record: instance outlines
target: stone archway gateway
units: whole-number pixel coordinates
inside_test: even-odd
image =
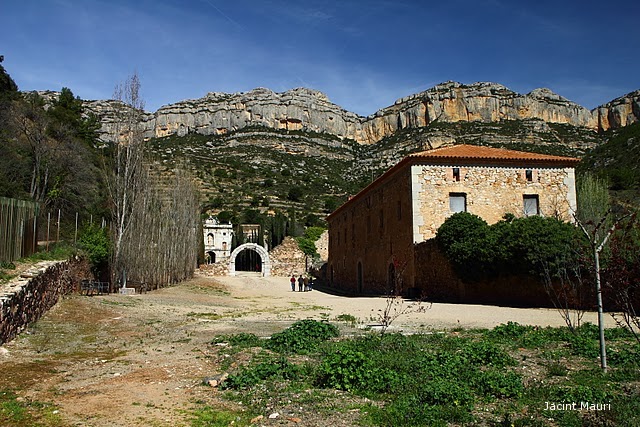
[[[263,247],[255,243],[246,243],[241,245],[234,249],[230,256],[230,260],[228,270],[228,276],[236,276],[236,265],[235,267],[236,258],[242,251],[247,250],[251,250],[256,252],[261,258],[262,271],[261,272],[263,277],[269,277],[271,274],[271,264],[268,253]]]

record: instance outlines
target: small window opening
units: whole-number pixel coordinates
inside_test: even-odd
[[[528,182],[532,182],[533,180],[533,171],[531,169],[527,169],[525,172],[526,181]]]
[[[454,167],[453,170],[453,177],[454,181],[460,181],[460,168],[458,167]]]

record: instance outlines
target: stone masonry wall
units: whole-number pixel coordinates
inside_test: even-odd
[[[79,281],[84,277],[91,277],[87,263],[81,260],[71,261],[49,261],[40,263],[21,275],[21,277],[4,285],[0,289],[0,345],[14,338],[31,323],[36,321],[54,305],[62,295],[68,294],[79,288]]]
[[[291,276],[292,274],[299,275],[305,273],[307,265],[305,253],[300,250],[297,241],[290,237],[285,237],[282,243],[274,248],[269,254],[272,265],[272,276]],[[308,260],[309,264],[312,260]]]
[[[418,229],[414,241],[420,242],[434,237],[438,228],[451,214],[449,203],[450,193],[465,193],[467,202],[467,212],[478,215],[490,224],[497,222],[507,213],[511,213],[518,217],[523,215],[523,195],[537,195],[539,199],[539,213],[544,216],[555,216],[567,221],[571,220],[571,213],[575,208],[575,191],[573,177],[574,172],[572,168],[560,168],[542,167],[532,169],[532,181],[527,181],[524,167],[496,166],[459,166],[460,174],[459,182],[454,179],[453,170],[457,165],[444,166],[440,165],[417,165],[412,167],[414,180],[414,201],[418,201],[413,210],[417,213]]]

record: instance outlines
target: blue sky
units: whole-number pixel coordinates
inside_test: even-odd
[[[640,2],[636,0],[612,0],[608,2],[585,0],[445,0],[441,1],[369,0],[55,0],[1,0],[0,55],[6,56],[3,65],[22,90],[59,90],[66,86],[83,99],[110,99],[116,85],[135,72],[140,76],[146,109],[153,112],[162,105],[204,96],[208,92],[244,92],[260,86],[279,92],[300,86],[324,91],[332,102],[361,115],[369,115],[401,98],[449,80],[468,84],[479,81],[497,82],[521,94],[543,86],[589,109],[640,88]]]

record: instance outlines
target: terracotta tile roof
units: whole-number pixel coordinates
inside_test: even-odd
[[[462,144],[425,151],[411,154],[409,157],[414,158],[440,160],[452,160],[500,161],[515,162],[528,161],[532,161],[536,163],[557,163],[574,164],[580,162],[577,158],[549,155],[527,152],[497,148]]]

